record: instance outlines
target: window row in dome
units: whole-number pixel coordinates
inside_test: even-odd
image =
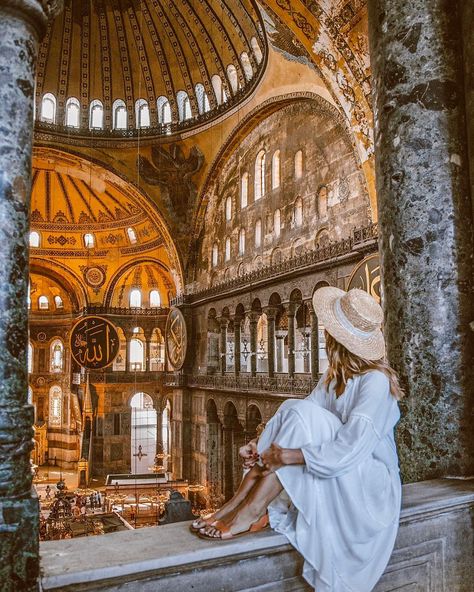
[[[292,227],[301,227],[303,224],[303,202],[301,197],[298,197],[295,202],[293,210]],[[272,231],[275,238],[279,238],[281,234],[281,213],[280,209],[276,209],[273,214],[272,219],[273,224]],[[262,244],[262,220],[257,218],[254,228],[254,247],[259,248]],[[245,228],[241,228],[239,232],[238,243],[238,256],[244,256],[246,248],[246,233]],[[227,262],[231,259],[231,238],[226,236],[224,250],[224,261]],[[216,267],[219,262],[219,248],[217,243],[214,243],[212,249],[212,267]]]
[[[54,295],[53,302],[50,307],[50,301],[47,295],[40,295],[38,298],[38,310],[50,310],[53,304],[56,310],[62,310],[64,307],[64,303],[60,295]],[[29,310],[31,307],[31,301],[30,292],[28,291],[27,301]]]
[[[178,113],[178,121],[182,122],[210,111],[211,106],[209,97],[202,83],[197,83],[194,88],[198,112],[193,114],[190,98],[186,91],[180,89],[176,94],[176,102]],[[216,102],[219,106],[229,99],[226,87],[235,95],[241,88],[238,78],[237,68],[233,64],[229,64],[226,69],[227,81],[223,82],[222,78],[216,74],[211,77],[211,83]],[[79,128],[81,124],[81,108],[79,100],[75,97],[71,97],[66,100],[64,120],[64,125],[73,128]],[[57,100],[55,95],[51,93],[45,93],[42,99],[40,113],[40,120],[52,124],[57,123]],[[129,127],[129,114],[125,102],[121,99],[115,99],[112,108],[112,129],[125,129]],[[146,128],[151,127],[150,107],[148,102],[141,97],[135,103],[135,127],[140,128]],[[89,104],[89,129],[104,129],[104,105],[100,100],[96,99]],[[171,104],[167,96],[159,96],[156,102],[158,124],[166,125],[173,122]],[[250,58],[246,52],[242,52],[240,56],[241,65],[246,81],[250,81],[254,77],[254,72]],[[262,61],[263,55],[256,38],[252,38],[251,45],[256,60],[258,64]]]
[[[142,290],[135,288],[130,291],[129,302],[129,306],[132,308],[141,308],[143,303]],[[148,303],[150,308],[157,308],[161,307],[161,296],[158,290],[154,289],[149,292],[149,298]]]
[[[29,235],[29,246],[32,248],[41,248],[41,236],[39,232],[35,231],[31,231]],[[92,233],[85,233],[83,236],[83,243],[85,248],[94,248],[96,243],[95,239],[95,235]],[[137,243],[137,236],[136,231],[130,227],[126,229],[126,230],[129,241],[132,245]]]
[[[265,194],[267,190],[266,185],[266,152],[262,149],[257,155],[255,162],[254,181],[254,201],[260,200]],[[281,179],[281,155],[280,150],[276,150],[272,155],[271,164],[271,189],[274,190],[280,187]],[[240,208],[242,209],[248,206],[249,188],[249,172],[244,172],[241,177],[240,184]],[[294,156],[294,179],[297,180],[301,179],[303,175],[303,154],[302,150],[298,150]],[[227,221],[232,220],[232,199],[230,196],[225,199],[225,217]]]

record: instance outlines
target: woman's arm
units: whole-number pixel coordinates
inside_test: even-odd
[[[273,472],[285,465],[301,465],[305,464],[305,459],[301,449],[282,448],[278,444],[274,443],[260,456],[264,464],[264,474],[268,474],[269,472]]]

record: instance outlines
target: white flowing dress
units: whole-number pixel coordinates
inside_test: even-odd
[[[283,466],[276,473],[285,491],[269,506],[270,523],[275,530],[285,535],[304,558],[303,576],[317,592],[370,592],[383,573],[392,552],[398,528],[401,500],[401,486],[397,454],[393,430],[400,417],[397,401],[390,393],[388,377],[380,371],[371,371],[348,380],[344,394],[336,398],[333,382],[326,388],[323,377],[313,392],[305,400],[286,400],[268,423],[258,442],[258,453],[264,452],[273,441],[285,448],[301,448],[307,464]]]

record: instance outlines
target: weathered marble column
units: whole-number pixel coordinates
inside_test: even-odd
[[[289,377],[294,377],[295,371],[295,315],[295,311],[291,306],[291,304],[287,314],[288,320],[288,373]]]
[[[316,314],[311,304],[309,305],[311,326],[310,339],[311,363],[311,378],[313,382],[318,381],[319,377],[319,332],[318,319]]]
[[[250,360],[251,376],[256,376],[257,372],[257,329],[259,314],[251,312],[249,320],[250,322],[250,349],[251,353],[250,356]]]
[[[241,317],[236,315],[233,322],[234,330],[234,373],[237,378],[240,374],[241,370],[241,321],[242,321]]]
[[[124,329],[124,334],[126,342],[125,359],[125,372],[130,372],[131,370],[130,358],[131,356],[131,340],[133,337],[133,329],[131,328],[126,328],[128,329]]]
[[[148,332],[145,332],[145,369],[147,372],[151,371],[151,347],[152,333]]]
[[[468,328],[473,316],[473,218],[469,192],[460,15],[457,2],[448,0],[369,0],[369,20],[375,105],[376,168],[383,285],[385,298],[385,328],[389,359],[399,372],[408,396],[402,404],[403,418],[397,432],[404,480],[412,481],[447,475],[472,474],[474,469],[472,415],[474,379],[473,334]]]
[[[0,587],[5,592],[35,590],[38,573],[38,501],[32,490],[31,458],[34,410],[27,402],[27,360],[28,312],[26,296],[28,283],[28,221],[31,185],[31,157],[33,130],[33,106],[35,66],[39,41],[45,30],[47,20],[59,6],[59,2],[30,0],[5,0],[0,3],[0,231],[1,238],[0,265],[1,304],[0,309],[0,568]]]
[[[268,357],[268,377],[273,378],[275,374],[275,325],[276,317],[278,310],[270,307],[265,309],[266,314],[268,323],[267,326],[267,337],[268,341],[267,345],[268,351],[267,353]]]
[[[219,350],[220,358],[220,369],[221,375],[224,375],[227,369],[227,330],[230,319],[224,318],[219,319],[220,325],[220,346]]]

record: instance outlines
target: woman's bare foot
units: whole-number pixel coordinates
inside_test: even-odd
[[[192,522],[191,527],[194,530],[198,530],[209,527],[219,520],[226,520],[232,517],[239,506],[244,500],[262,474],[262,469],[259,465],[255,465],[245,476],[233,497],[214,513],[204,518],[199,518]]]

